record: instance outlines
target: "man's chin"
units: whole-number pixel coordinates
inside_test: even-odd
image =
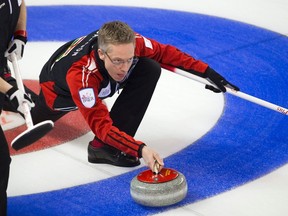
[[[122,77],[117,77],[117,79],[114,79],[115,81],[120,82],[124,81],[126,76]]]

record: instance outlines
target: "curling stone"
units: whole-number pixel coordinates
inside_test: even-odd
[[[151,170],[147,170],[142,172],[133,178],[130,185],[130,193],[135,202],[145,206],[156,207],[172,205],[181,201],[186,197],[188,188],[185,176],[181,173],[169,168],[164,168],[158,173],[152,172]]]

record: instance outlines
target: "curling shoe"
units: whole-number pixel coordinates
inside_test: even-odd
[[[124,153],[117,149],[113,147],[106,144],[105,144],[101,147],[96,147],[92,146],[91,142],[89,142],[88,149],[88,162],[93,163],[103,163],[110,164],[115,166],[124,167],[134,167],[140,165],[140,160],[137,158]]]

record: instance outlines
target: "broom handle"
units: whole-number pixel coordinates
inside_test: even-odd
[[[285,115],[288,115],[288,109],[272,103],[266,101],[253,96],[247,94],[240,91],[236,91],[230,88],[226,87],[226,89],[227,93],[228,93],[241,98],[249,101],[259,105],[270,109],[281,113]],[[162,65],[162,67],[170,71],[180,75],[196,81],[206,85],[211,85],[216,88],[218,87],[212,84],[207,80],[205,79],[185,71],[178,68],[173,67],[164,65]]]
[[[11,56],[13,68],[14,74],[19,91],[20,90],[24,92],[25,94],[25,90],[23,82],[21,75],[20,69],[18,63],[17,58],[15,54],[16,53],[11,53]],[[24,116],[26,124],[27,127],[29,128],[33,127],[33,122],[30,111],[29,105],[25,102],[23,103],[24,111]]]

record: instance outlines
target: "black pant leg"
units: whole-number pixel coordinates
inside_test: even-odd
[[[54,111],[49,108],[46,104],[45,99],[41,90],[40,93],[36,101],[35,102],[35,107],[31,109],[31,116],[34,124],[36,124],[46,120],[50,120],[54,122],[56,121],[68,113],[69,112],[58,111]]]
[[[1,126],[0,127],[0,215],[6,216],[7,212],[7,189],[9,177],[10,164],[11,160],[7,141],[6,140],[4,133]],[[4,96],[2,93],[0,96],[0,115],[2,109],[1,108],[4,100]]]
[[[9,177],[10,165],[8,164],[1,164],[0,167],[0,214],[1,216],[5,216],[7,213],[7,189]],[[3,156],[3,154],[0,155]]]
[[[153,60],[148,58],[140,58],[136,66],[131,74],[128,79],[121,93],[116,100],[110,112],[110,115],[113,121],[113,125],[117,127],[121,130],[132,136],[134,136],[142,120],[147,109],[160,76],[161,72],[161,68],[159,64]]]

